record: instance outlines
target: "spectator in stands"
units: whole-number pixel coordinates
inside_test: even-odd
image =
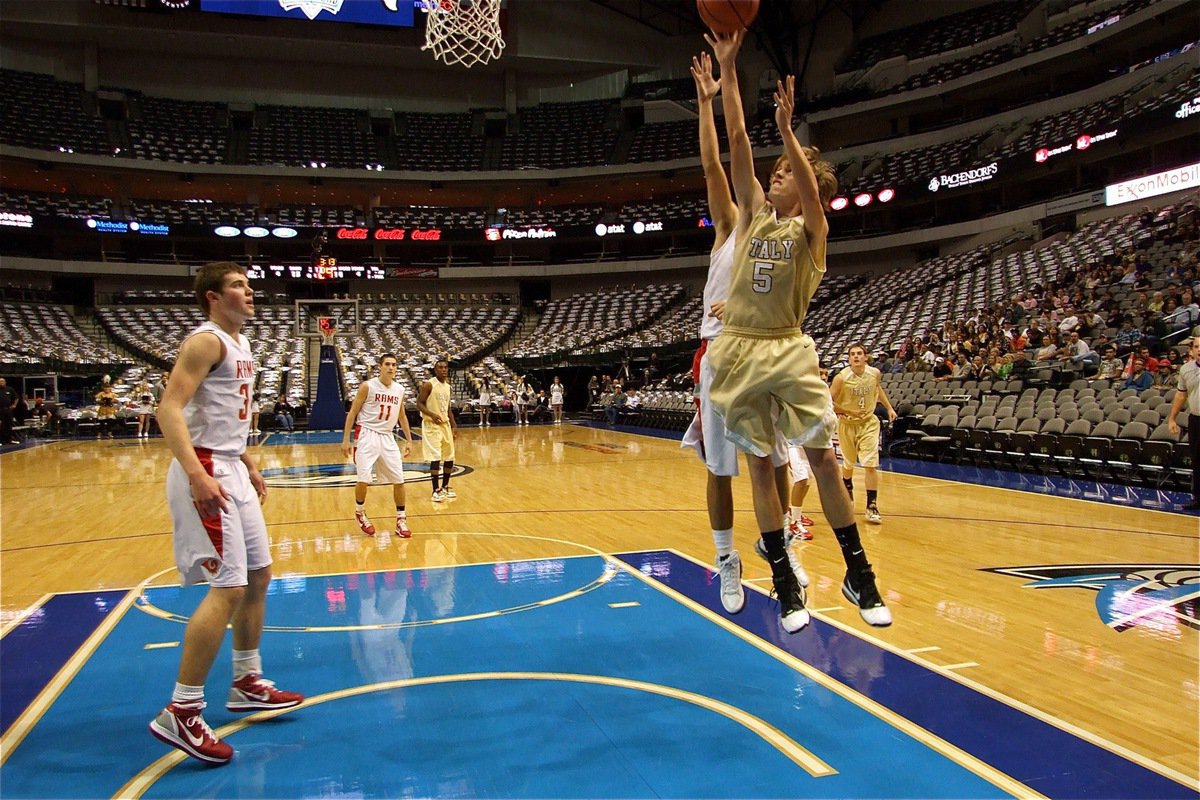
[[[610,426],[615,425],[619,415],[625,406],[628,400],[620,383],[615,383],[612,394],[607,399],[607,404],[603,410]]]
[[[952,378],[954,367],[953,361],[939,355],[936,359],[932,372],[934,381],[948,381]]]
[[[1153,383],[1153,376],[1146,370],[1144,361],[1139,358],[1135,358],[1133,370],[1132,374],[1126,379],[1121,388],[1123,390],[1132,388],[1140,392],[1152,387]]]
[[[1171,387],[1176,383],[1176,372],[1175,367],[1170,357],[1166,356],[1158,360],[1158,368],[1154,375],[1154,386]]]
[[[1118,353],[1123,355],[1136,349],[1141,341],[1142,337],[1142,332],[1133,326],[1132,320],[1126,318],[1116,336],[1116,344]]]
[[[551,418],[551,414],[549,400],[544,390],[539,390],[534,401],[530,415],[531,421],[536,422],[540,419],[547,420]]]
[[[1034,354],[1034,360],[1040,366],[1044,366],[1055,360],[1058,350],[1058,345],[1055,338],[1049,334],[1044,334],[1042,339]]]
[[[1109,345],[1105,349],[1098,371],[1094,379],[1104,379],[1112,381],[1120,378],[1124,370],[1124,364],[1121,359],[1117,357],[1117,352],[1115,346]]]
[[[273,408],[274,415],[276,424],[289,433],[294,430],[294,422],[293,409],[286,399],[285,395],[280,394]]]
[[[1086,341],[1081,338],[1079,332],[1072,332],[1068,341],[1057,356],[1065,368],[1083,373],[1089,372],[1099,366],[1101,356],[1090,348]]]
[[[14,429],[14,418],[17,394],[14,390],[8,387],[5,379],[0,377],[0,444],[17,444],[21,443],[15,438]]]

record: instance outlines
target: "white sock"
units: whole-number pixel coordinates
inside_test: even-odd
[[[733,529],[717,530],[712,531],[714,543],[716,547],[719,558],[724,558],[730,555],[733,549]]]
[[[791,506],[790,509],[791,518],[801,525],[801,517],[803,516],[801,507],[797,506]]]
[[[356,512],[361,513],[365,513],[365,501],[361,502],[361,503],[356,501]]]
[[[176,704],[188,704],[203,703],[204,699],[204,686],[192,686],[179,683],[176,683],[174,691],[172,695],[172,702]]]
[[[262,670],[261,658],[259,649],[247,650],[235,650],[233,652],[233,669],[235,681],[243,677],[248,674],[253,674],[262,675]]]

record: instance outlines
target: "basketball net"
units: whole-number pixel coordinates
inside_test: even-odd
[[[336,341],[337,333],[336,329],[320,330],[322,345],[332,346],[336,347]]]
[[[500,56],[505,46],[499,20],[501,0],[423,0],[422,5],[428,14],[424,50],[432,50],[434,57],[448,65],[460,64],[468,68],[476,64],[485,64]]]

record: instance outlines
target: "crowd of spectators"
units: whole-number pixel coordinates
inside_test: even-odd
[[[1142,248],[1128,247],[1078,269],[1066,267],[1055,279],[978,310],[975,314],[906,336],[894,354],[885,354],[885,372],[930,372],[935,380],[1004,380],[1046,370],[1070,378],[1106,379],[1139,390],[1157,386],[1172,386],[1181,361],[1175,349],[1200,332],[1200,241],[1197,230],[1197,210],[1195,200],[1187,202],[1168,222],[1167,240],[1174,251],[1165,270],[1156,268]],[[1153,227],[1157,216],[1147,209],[1142,212],[1142,226]]]

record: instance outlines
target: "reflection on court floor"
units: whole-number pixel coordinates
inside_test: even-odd
[[[205,588],[149,587],[137,592],[98,592],[54,596],[3,639],[5,760],[0,774],[5,797],[400,797],[877,797],[1120,796],[1195,797],[1193,790],[844,628],[820,620],[796,637],[781,634],[774,602],[751,590],[746,610],[734,619],[719,613],[712,572],[668,550],[324,576],[278,576],[271,586],[262,652],[268,677],[311,698],[298,709],[244,716],[223,709],[230,659],[228,638],[209,682],[207,719],[238,751],[231,765],[214,770],[168,750],[144,730],[165,699],[186,621]],[[464,534],[420,534],[403,548]],[[42,692],[61,667],[69,682]]]

